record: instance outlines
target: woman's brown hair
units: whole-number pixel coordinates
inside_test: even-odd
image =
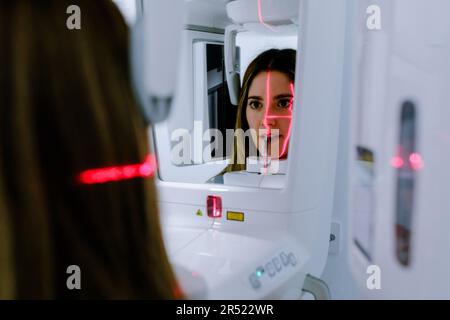
[[[249,129],[248,122],[246,116],[246,110],[249,90],[254,78],[261,72],[274,71],[278,71],[284,73],[289,77],[290,81],[295,82],[296,51],[292,49],[270,49],[259,54],[248,66],[244,76],[239,96],[235,128],[236,131],[232,156],[232,162],[224,169],[223,173],[228,172],[245,170],[246,168],[245,162],[248,155],[248,147],[245,143],[245,137],[242,136],[245,131]]]
[[[177,287],[162,239],[156,202],[156,194],[153,180],[140,178],[94,185],[81,185],[77,180],[77,174],[87,169],[143,162],[148,152],[147,130],[136,103],[130,83],[128,52],[128,29],[123,18],[114,4],[106,0],[50,0],[42,1],[20,0],[0,1],[0,60],[3,64],[0,78],[0,298],[38,299],[67,298],[137,298],[172,299]],[[70,30],[66,28],[67,8],[71,5],[78,5],[81,10],[81,30]],[[71,264],[81,268],[81,290],[67,290],[66,281],[69,276],[66,271]]]

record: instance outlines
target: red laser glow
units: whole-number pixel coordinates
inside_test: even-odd
[[[396,156],[391,159],[391,166],[397,169],[401,168],[404,164],[404,163],[403,159],[399,156]]]
[[[421,155],[418,153],[412,153],[406,158],[412,170],[417,171],[423,168],[424,166],[424,162]],[[394,156],[391,160],[391,166],[395,168],[395,169],[399,169],[403,167],[405,164],[405,160],[400,156]]]
[[[411,153],[409,157],[409,161],[412,169],[416,171],[417,171],[423,168],[424,166],[424,164],[421,155],[418,153]]]
[[[266,86],[266,106],[264,118],[263,125],[266,131],[266,136],[269,137],[271,136],[271,130],[268,123],[268,119],[292,119],[292,112],[294,93],[294,85],[291,81],[289,85],[291,96],[292,94],[292,100],[289,106],[288,110],[291,114],[286,116],[270,115],[269,112],[271,97],[270,83],[271,77],[271,71],[269,70],[267,71]],[[292,121],[290,121],[288,131],[284,141],[280,155],[283,156],[287,153],[287,149],[290,138],[292,126]],[[264,157],[264,163],[267,164],[268,160],[267,151]]]
[[[270,25],[265,22],[263,17],[262,10],[262,5],[261,0],[258,0],[258,18],[260,23],[272,31],[275,32],[275,29]]]
[[[98,184],[102,183],[119,181],[124,180],[141,177],[142,178],[153,176],[155,172],[157,167],[156,160],[154,155],[148,155],[143,163],[129,165],[117,166],[106,167],[104,168],[92,169],[81,172],[78,176],[78,181],[82,184]]]

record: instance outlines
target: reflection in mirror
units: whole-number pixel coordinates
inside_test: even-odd
[[[235,124],[235,136],[232,155],[226,168],[220,173],[211,179],[210,182],[230,184],[249,185],[260,185],[264,175],[284,174],[280,170],[281,162],[284,169],[287,156],[292,123],[292,110],[294,94],[296,51],[292,49],[270,49],[259,54],[249,65],[243,78]]]
[[[229,185],[275,188],[283,187],[285,180],[293,113],[296,52],[293,48],[297,46],[297,36],[271,37],[245,31],[236,38],[237,49],[235,65],[236,70],[240,70],[240,94],[237,106],[231,104],[228,89],[224,64],[224,46],[219,35],[214,36],[188,30],[185,34],[185,41],[183,47],[185,58],[172,114],[165,124],[155,126],[154,132],[156,143],[155,148],[158,154],[159,178],[165,181],[199,183],[217,183]]]
[[[193,110],[194,116],[193,131],[185,128],[176,128],[171,135],[172,149],[171,162],[176,166],[182,167],[207,164],[224,166],[227,159],[231,157],[233,135],[229,133],[233,131],[236,116],[236,107],[231,104],[224,70],[224,50],[222,43],[202,41],[194,41],[193,48],[193,81],[194,103]]]
[[[210,153],[208,153],[206,161],[222,160],[230,157],[231,152],[231,148],[225,148],[232,143],[231,139],[227,142],[227,138],[226,130],[234,126],[236,114],[236,108],[231,104],[226,82],[224,68],[224,49],[222,44],[207,44],[206,50],[207,56],[207,79],[208,101],[207,106],[209,115],[208,116],[209,126],[206,128],[211,130],[209,137],[209,145],[215,147],[208,149]],[[220,142],[223,137],[223,143]]]

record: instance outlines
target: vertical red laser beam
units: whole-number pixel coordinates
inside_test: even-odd
[[[294,94],[294,85],[291,81],[289,86],[292,97],[289,108],[290,115],[287,117],[290,117],[291,119],[288,130],[287,137],[285,137],[285,138],[282,149],[281,155],[283,155],[286,153],[288,145],[290,138],[292,126],[292,110],[293,106]]]
[[[263,0],[258,0],[258,16],[259,22],[270,30],[274,32],[275,32],[275,29],[270,25],[265,22],[263,17],[262,10],[262,5],[261,1]]]
[[[266,136],[268,136],[268,138],[271,134],[270,129],[268,124],[267,119],[269,119],[269,110],[271,98],[270,95],[270,89],[271,71],[269,70],[267,71],[266,84],[266,105],[264,119],[263,124],[266,130]]]
[[[280,155],[282,156],[286,153],[288,145],[290,138],[292,126],[292,111],[294,95],[294,86],[293,82],[290,82],[289,87],[292,98],[288,110],[291,115],[283,116],[273,115],[269,115],[269,112],[271,97],[270,83],[271,79],[271,71],[269,70],[267,71],[266,88],[266,106],[264,118],[263,125],[266,131],[266,137],[271,137],[271,130],[268,124],[268,119],[291,119],[288,130],[287,135],[285,138]],[[268,149],[264,155],[264,164],[267,164],[268,156]]]
[[[267,173],[269,161],[268,156],[269,151],[268,148],[269,148],[268,141],[269,141],[269,137],[271,137],[271,131],[267,121],[268,120],[270,104],[271,100],[270,91],[270,87],[271,71],[267,69],[266,86],[266,95],[265,108],[265,112],[263,121],[263,125],[266,131],[265,152],[263,156],[265,172],[266,175]]]

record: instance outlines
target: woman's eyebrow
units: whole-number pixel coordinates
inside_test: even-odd
[[[260,96],[250,96],[246,99],[262,100],[264,99]]]
[[[293,98],[293,95],[289,93],[284,93],[286,94],[280,94],[274,97],[274,99],[289,98]]]

